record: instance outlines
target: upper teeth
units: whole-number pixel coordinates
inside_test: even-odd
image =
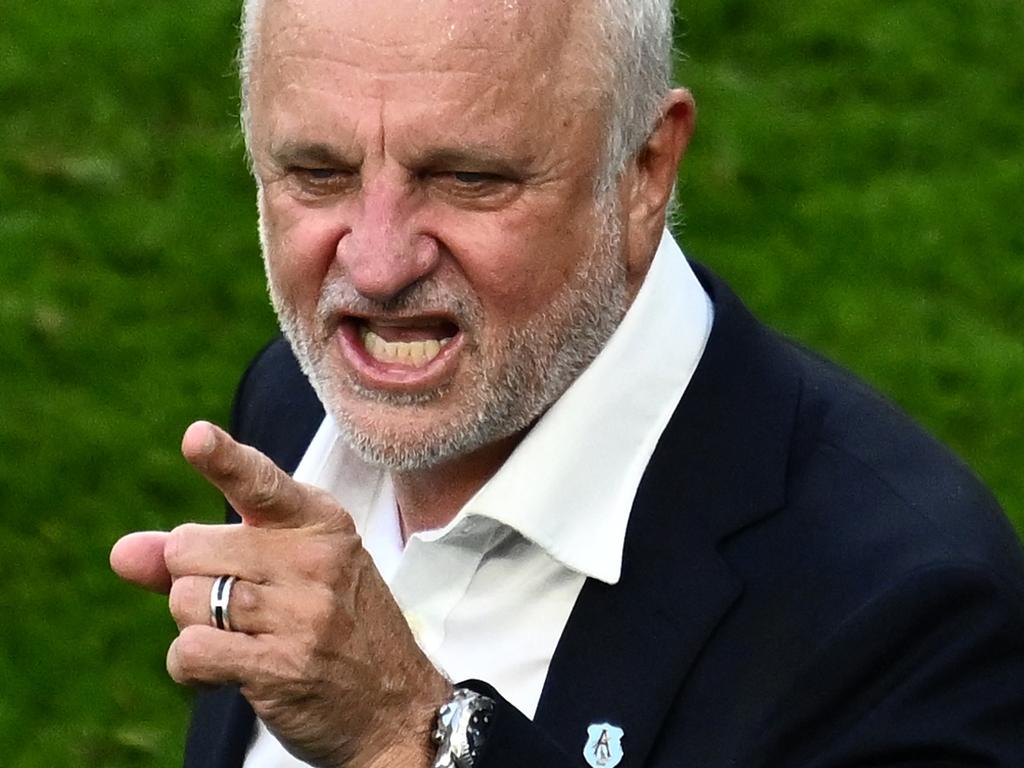
[[[369,329],[364,327],[361,332],[361,336],[365,349],[375,360],[386,363],[400,363],[417,367],[422,367],[426,365],[436,357],[444,346],[451,341],[451,337],[409,342],[395,341],[391,342],[387,341]]]

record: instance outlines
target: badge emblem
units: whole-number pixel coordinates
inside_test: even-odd
[[[588,727],[588,738],[583,751],[586,762],[593,768],[613,768],[619,764],[625,755],[622,746],[622,739],[625,733],[622,729],[607,723],[593,724]]]

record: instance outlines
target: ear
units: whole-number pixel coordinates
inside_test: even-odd
[[[663,102],[661,118],[645,144],[640,150],[627,177],[626,199],[631,237],[635,238],[635,258],[645,254],[648,260],[656,249],[664,228],[666,211],[677,177],[677,171],[695,127],[696,109],[693,97],[687,89],[679,88],[671,91]],[[646,272],[646,265],[635,264],[634,267]]]
[[[677,176],[677,170],[695,128],[696,109],[693,97],[687,89],[680,88],[671,90],[663,102],[661,118],[645,144],[639,151],[635,160],[634,176],[631,190],[630,213],[633,225],[640,225],[647,219],[663,219]]]

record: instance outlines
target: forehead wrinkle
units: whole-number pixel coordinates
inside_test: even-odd
[[[363,2],[352,0],[344,4],[350,12],[339,17],[337,0],[268,0],[260,20],[262,56],[314,49],[321,54],[337,50],[343,59],[376,61],[390,71],[399,72],[421,69],[443,69],[448,56],[470,56],[473,64],[479,62],[483,70],[560,71],[574,52],[577,65],[587,63],[588,25],[593,25],[592,0],[539,0],[505,3],[481,3],[477,0],[395,0],[382,8],[378,1]]]
[[[299,53],[293,53],[279,57],[282,65],[291,62],[309,63],[321,65],[325,63],[363,72],[373,75],[374,79],[384,82],[388,82],[409,76],[421,76],[425,78],[433,76],[463,76],[467,78],[488,80],[498,85],[506,83],[506,79],[492,69],[482,71],[477,69],[463,68],[450,68],[428,69],[421,67],[407,67],[384,73],[369,70],[364,66],[354,61],[338,57],[326,57],[319,55]],[[285,86],[298,86],[294,81],[289,81]],[[278,66],[279,71],[284,67]],[[335,89],[331,93],[338,93]]]
[[[272,92],[273,87],[287,89],[297,86],[341,96],[335,84],[318,87],[317,82],[329,82],[332,77],[344,83],[346,88],[363,91],[367,95],[383,98],[401,88],[406,91],[405,98],[431,98],[439,104],[456,101],[470,91],[490,92],[508,86],[508,69],[494,64],[489,50],[482,48],[461,48],[461,55],[419,57],[419,46],[387,51],[387,55],[370,58],[349,46],[340,45],[311,47],[307,42],[295,41],[286,47],[269,45],[261,58],[259,70],[252,79],[252,91]]]
[[[408,106],[413,103],[449,110],[456,108],[469,127],[481,129],[479,139],[516,137],[516,112],[549,114],[544,140],[534,132],[533,141],[558,141],[551,131],[571,130],[591,119],[601,90],[583,53],[590,39],[583,6],[592,0],[549,0],[546,6],[541,2],[517,4],[518,12],[508,18],[477,12],[457,21],[455,33],[438,39],[435,30],[409,30],[418,25],[406,23],[394,29],[377,29],[371,24],[349,23],[349,16],[333,16],[334,26],[310,23],[329,18],[327,10],[290,19],[274,13],[273,25],[263,16],[266,35],[261,43],[259,74],[253,78],[253,91],[264,91],[256,97],[269,106],[284,91],[308,91],[327,108],[340,99],[382,102],[367,106],[376,116],[374,130],[362,135],[378,150],[383,144],[379,133],[390,116],[384,102]],[[430,114],[388,125],[388,140],[416,135],[414,124],[433,125]],[[316,118],[306,127],[319,131],[330,124]],[[295,7],[321,0],[277,0]],[[343,115],[322,114],[324,120],[334,122]],[[459,0],[445,0],[453,7]],[[418,4],[435,5],[431,0]]]
[[[312,48],[321,52],[333,49],[358,49],[351,54],[354,59],[390,57],[409,65],[409,58],[419,58],[426,61],[441,58],[447,53],[477,54],[489,57],[503,57],[512,54],[522,41],[518,35],[511,40],[496,34],[473,35],[474,27],[465,23],[462,31],[455,22],[432,31],[426,26],[405,20],[398,26],[401,32],[389,35],[382,34],[388,25],[379,24],[369,31],[350,25],[343,29],[336,29],[327,24],[316,24],[305,18],[276,24],[269,23],[265,12],[261,25],[261,54],[280,55],[287,54],[290,49],[307,50]]]
[[[458,98],[424,100],[424,111],[406,112],[408,102],[402,104],[384,98],[351,96],[344,100],[369,102],[364,110],[319,112],[316,117],[278,127],[279,142],[273,155],[298,155],[297,149],[301,148],[303,158],[330,161],[338,157],[366,157],[366,148],[372,147],[371,155],[383,157],[393,153],[412,162],[421,162],[423,155],[442,149],[474,156],[480,159],[517,158],[523,163],[536,157],[536,148],[527,143],[509,147],[507,130],[483,119],[473,119],[472,114],[478,108],[486,112],[491,111],[490,104],[475,104],[468,107]],[[454,137],[444,130],[432,130],[439,124],[430,119],[440,105],[453,105],[469,118],[470,128]],[[303,91],[336,99],[338,94],[327,88],[294,85],[286,87],[286,91]],[[389,112],[389,106],[394,106],[394,115]],[[504,146],[505,150],[497,150],[496,146]],[[356,149],[362,143],[364,150]]]
[[[496,46],[494,40],[487,43],[464,42],[459,40],[442,41],[435,38],[425,38],[421,40],[406,40],[396,39],[384,41],[359,34],[354,31],[337,32],[321,27],[310,27],[300,24],[290,24],[276,30],[264,39],[263,48],[278,56],[287,55],[290,49],[303,50],[316,49],[320,51],[336,49],[341,50],[348,48],[364,48],[374,55],[391,53],[396,57],[407,57],[422,54],[426,58],[435,58],[436,54],[450,51],[457,52],[477,52],[483,55],[493,56],[511,50],[513,46]]]

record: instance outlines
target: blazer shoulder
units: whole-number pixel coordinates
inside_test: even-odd
[[[755,556],[742,558],[744,571],[787,562],[789,570],[812,573],[882,571],[890,579],[932,562],[987,563],[1021,581],[1024,559],[1019,540],[993,496],[958,457],[876,390],[850,372],[761,323],[721,279],[696,263],[694,268],[715,305],[714,324],[703,357],[649,467],[652,483],[688,499],[687,509],[695,509],[694,494],[701,489],[705,507],[704,522],[716,535],[729,537],[724,553],[754,541],[761,552],[770,541],[787,548],[802,542],[799,559],[768,560]]]
[[[800,372],[801,393],[788,473],[787,507],[825,523],[824,529],[846,540],[875,540],[876,546],[899,545],[909,559],[897,558],[890,564],[912,569],[940,562],[983,565],[1024,585],[1024,560],[1019,539],[993,495],[963,461],[892,402],[845,369],[794,344],[785,341]]]

